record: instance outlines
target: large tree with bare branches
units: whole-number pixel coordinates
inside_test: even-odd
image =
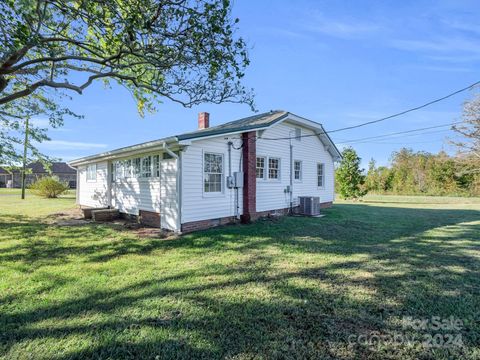
[[[253,104],[251,92],[246,90],[240,81],[249,62],[245,42],[235,35],[237,19],[231,19],[229,0],[1,0],[0,8],[0,118],[2,122],[4,139],[7,128],[25,118],[20,101],[28,103],[27,109],[35,108],[52,120],[54,125],[60,125],[63,114],[70,112],[57,106],[59,97],[77,93],[82,94],[94,81],[115,82],[127,88],[137,101],[139,111],[142,115],[145,110],[154,110],[156,104],[163,99],[169,99],[186,107],[206,102],[216,103],[235,102]]]

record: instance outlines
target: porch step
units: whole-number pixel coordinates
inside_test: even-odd
[[[96,209],[91,212],[93,221],[111,221],[116,219],[119,218],[119,213],[118,209]]]
[[[98,210],[102,210],[109,209],[106,207],[97,208],[89,207],[85,207],[87,208],[82,208],[83,215],[85,219],[91,219],[92,217],[92,211]]]

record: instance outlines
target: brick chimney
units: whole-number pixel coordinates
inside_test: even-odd
[[[207,112],[200,112],[198,115],[198,127],[199,131],[201,129],[209,128],[209,113]]]

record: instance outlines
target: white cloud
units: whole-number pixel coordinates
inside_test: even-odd
[[[316,13],[311,20],[306,23],[305,28],[310,31],[341,38],[357,38],[376,32],[382,28],[378,24],[371,22],[358,21],[357,19],[340,20],[329,18],[321,13]]]
[[[32,118],[30,121],[31,124],[36,127],[46,128],[50,126],[49,124],[49,120],[44,118]]]
[[[64,127],[53,128],[51,127],[48,119],[44,118],[32,118],[29,123],[33,126],[41,128],[46,128],[50,131],[59,132],[68,132],[72,130]]]
[[[480,45],[478,41],[473,41],[468,39],[456,37],[442,37],[442,38],[423,40],[394,40],[391,42],[391,46],[402,50],[414,51],[437,52],[442,52],[446,53],[451,52],[465,52],[469,53],[480,54]]]
[[[97,149],[102,148],[107,148],[108,146],[107,144],[99,143],[75,142],[73,141],[57,140],[52,140],[39,144],[39,147],[53,149],[79,150]]]

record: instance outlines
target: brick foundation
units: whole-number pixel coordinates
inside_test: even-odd
[[[239,222],[235,217],[231,216],[232,217],[227,217],[212,219],[188,222],[181,225],[181,229],[182,233],[187,233],[195,231],[205,230],[213,227],[230,224]]]
[[[150,211],[140,210],[139,211],[139,222],[143,225],[144,225],[151,227],[160,228],[160,213]]]
[[[320,207],[321,209],[325,208],[329,208],[332,207],[333,203],[334,202],[323,202],[325,203],[320,203]]]
[[[116,219],[119,218],[119,213],[117,209],[103,209],[101,210],[95,209],[91,212],[93,221],[100,222],[107,221],[111,221]]]
[[[196,231],[205,230],[213,227],[225,225],[230,224],[238,223],[238,220],[234,217],[226,217],[220,218],[196,221],[185,223],[181,225],[181,229],[182,233],[188,233]],[[260,218],[271,217],[284,216],[289,214],[290,208],[281,208],[283,209],[267,210],[268,211],[255,212],[253,220],[251,217],[251,221],[256,220]],[[321,208],[327,208],[332,206],[332,202],[326,202],[320,204]],[[298,206],[293,208],[293,213],[298,213]]]

